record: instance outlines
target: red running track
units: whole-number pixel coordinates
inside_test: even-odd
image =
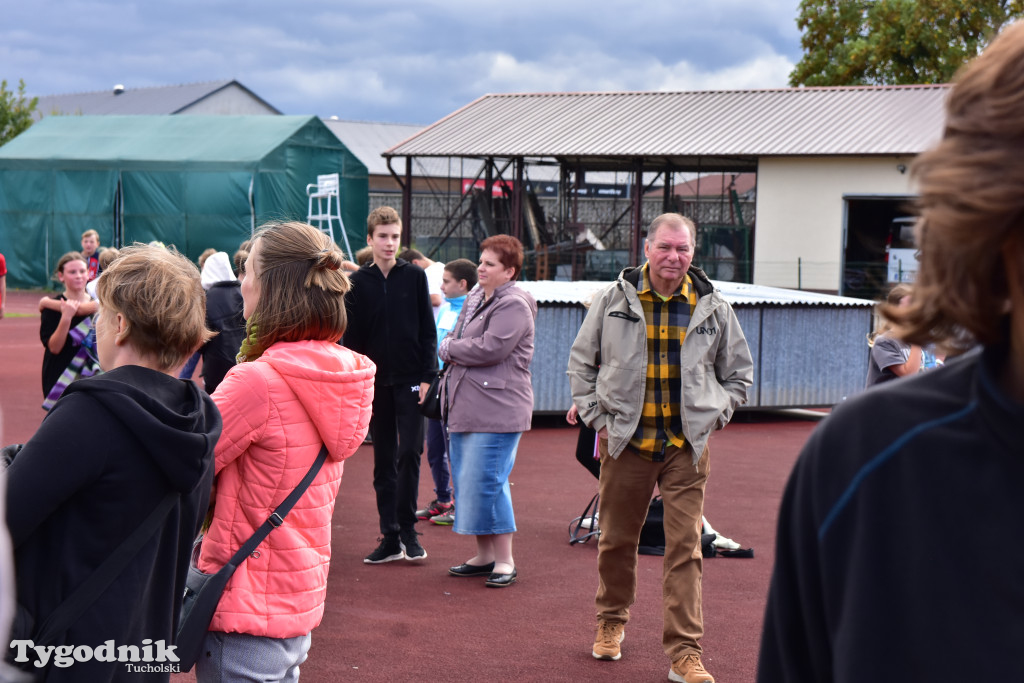
[[[449,577],[445,569],[474,555],[472,539],[458,536],[449,529],[421,523],[422,542],[429,555],[425,561],[367,565],[361,559],[377,545],[377,518],[372,483],[372,451],[364,445],[347,463],[334,518],[333,554],[325,618],[314,634],[309,660],[302,668],[303,682],[448,680],[459,681],[666,681],[669,663],[661,650],[660,557],[639,557],[639,587],[620,662],[595,661],[589,654],[594,633],[595,543],[568,545],[568,525],[596,492],[596,481],[574,458],[576,431],[555,418],[535,419],[535,429],[524,435],[511,479],[518,526],[514,544],[520,583],[505,589],[487,589],[481,580]],[[712,472],[708,483],[705,515],[717,530],[755,551],[755,559],[713,558],[704,564],[704,664],[723,683],[753,682],[766,592],[772,561],[777,508],[786,477],[814,423],[789,415],[744,413],[711,440]],[[14,292],[6,310],[29,315],[0,321],[0,444],[23,441],[32,435],[42,417],[40,375],[42,347],[38,339],[38,317],[31,317],[39,293]],[[434,498],[425,461],[421,473],[420,503]],[[171,677],[178,683],[193,680],[185,674]]]

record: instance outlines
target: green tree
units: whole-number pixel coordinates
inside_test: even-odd
[[[31,126],[33,122],[33,113],[38,103],[38,98],[26,99],[25,92],[25,83],[21,79],[16,94],[7,89],[7,81],[3,79],[0,83],[0,145],[4,144]]]
[[[950,81],[960,66],[979,53],[1004,24],[1024,14],[1024,0],[978,0],[968,3],[956,0],[801,0],[797,24],[803,33],[801,43],[804,54],[790,75],[790,84],[794,86],[863,85],[944,83]]]

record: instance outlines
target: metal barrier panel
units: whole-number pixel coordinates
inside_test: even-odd
[[[745,408],[777,408],[831,406],[862,390],[867,372],[868,350],[866,339],[872,324],[871,307],[839,306],[771,305],[734,305],[735,313],[746,338],[754,363],[754,379]],[[565,412],[571,405],[571,393],[566,372],[570,348],[586,314],[584,306],[575,303],[543,302],[538,305],[534,356],[531,367],[535,412],[550,413]]]
[[[867,371],[868,351],[866,336],[871,330],[871,309],[866,307],[825,307],[788,306],[762,308],[760,360],[759,368],[760,386],[760,406],[768,407],[831,406],[864,389]]]
[[[538,313],[535,325],[535,349],[531,369],[535,412],[566,412],[572,404],[572,397],[566,372],[570,349],[587,311],[581,304],[541,303],[538,307]]]

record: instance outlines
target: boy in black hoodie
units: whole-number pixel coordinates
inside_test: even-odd
[[[364,559],[365,563],[378,564],[402,559],[419,560],[427,557],[415,531],[419,470],[424,439],[423,430],[424,420],[418,409],[437,369],[436,335],[427,279],[422,269],[396,257],[401,237],[401,220],[396,210],[390,207],[381,207],[372,211],[367,220],[367,243],[373,251],[373,260],[351,275],[352,288],[346,296],[348,324],[343,340],[345,346],[370,358],[377,366],[370,431],[374,450],[374,481],[382,538],[377,548]]]

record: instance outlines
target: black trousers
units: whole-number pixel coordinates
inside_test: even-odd
[[[383,386],[376,384],[370,425],[374,454],[374,469],[373,480],[382,534],[394,534],[402,530],[412,530],[417,521],[416,513],[420,464],[424,440],[424,417],[418,412],[419,384]]]
[[[576,459],[596,478],[600,479],[600,471],[601,467],[600,460],[594,458],[594,452],[597,436],[595,431],[581,422],[576,451]]]

